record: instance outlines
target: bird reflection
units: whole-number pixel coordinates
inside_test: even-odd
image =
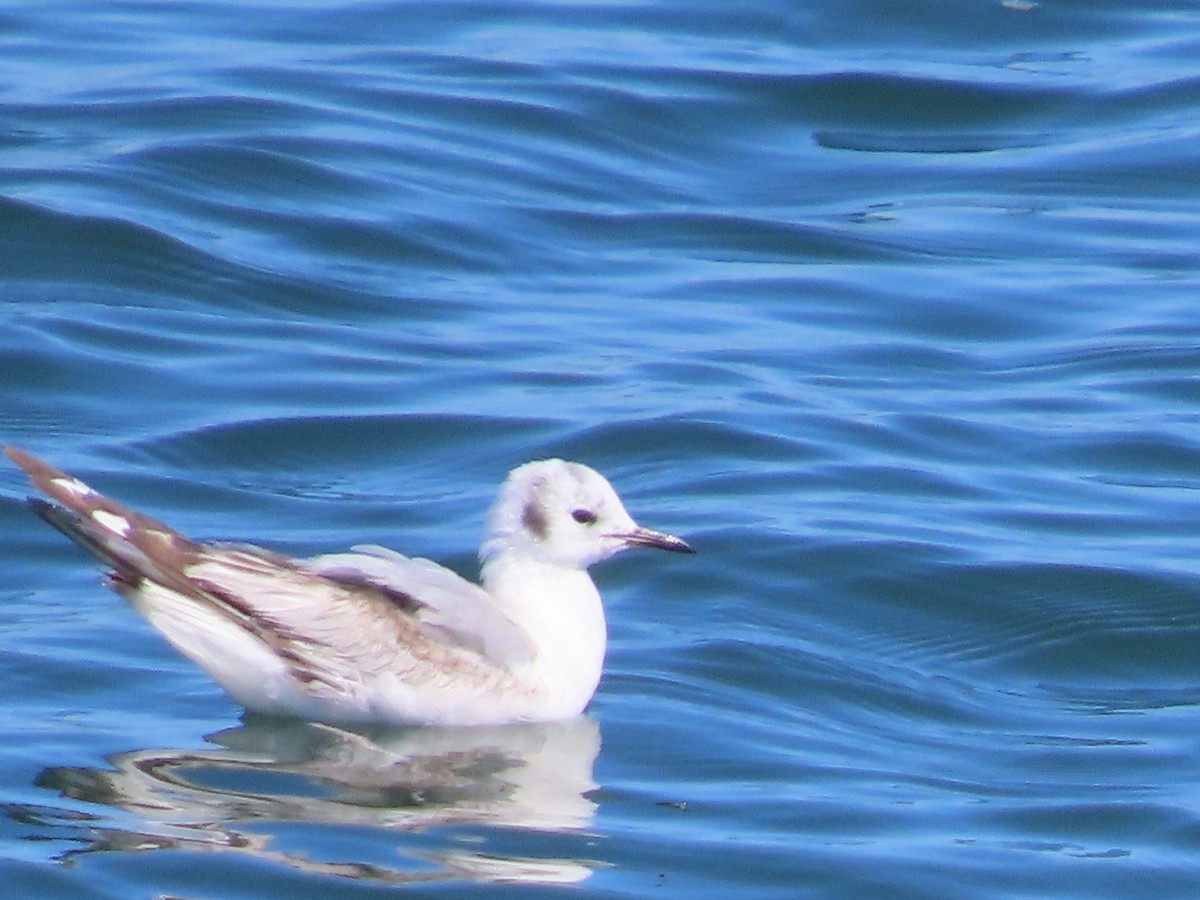
[[[248,716],[242,725],[208,737],[215,749],[126,751],[109,758],[112,768],[52,767],[41,771],[36,783],[73,800],[118,808],[134,815],[134,820],[42,807],[8,808],[8,814],[28,826],[41,825],[47,838],[69,837],[77,845],[59,858],[103,851],[145,851],[160,849],[245,852],[304,871],[392,883],[457,879],[543,883],[576,883],[592,873],[587,860],[516,856],[489,849],[474,831],[469,839],[456,839],[452,830],[406,848],[402,833],[442,826],[480,825],[551,832],[580,832],[587,828],[595,813],[593,766],[601,745],[598,724],[587,716],[555,723],[488,727],[353,731],[322,725]],[[320,827],[314,829],[314,846],[293,851],[273,848],[271,821],[371,827],[390,830],[379,834],[413,864],[381,865],[374,851],[371,862],[323,859]]]

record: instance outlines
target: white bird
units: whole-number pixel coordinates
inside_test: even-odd
[[[98,493],[79,480],[14,447],[4,447],[6,455],[30,476],[34,486],[57,502],[29,498],[34,512],[99,558],[110,569],[106,581],[178,649],[210,673],[231,697],[250,710],[333,723],[476,725],[563,719],[582,713],[599,683],[606,642],[606,625],[600,596],[586,568],[635,544],[690,554],[690,545],[677,537],[637,526],[608,481],[585,465],[553,459],[524,464],[510,472],[490,513],[487,535],[481,549],[482,587],[435,563],[371,545],[301,561],[253,546],[197,542]]]

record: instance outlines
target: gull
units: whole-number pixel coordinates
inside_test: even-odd
[[[586,569],[633,545],[684,553],[695,552],[683,539],[637,525],[606,478],[584,465],[553,458],[527,463],[509,472],[490,513],[481,552],[480,586],[427,559],[407,557],[384,547],[360,544],[349,551],[297,560],[251,545],[199,542],[113,500],[23,450],[8,445],[4,453],[54,502],[29,497],[32,511],[105,563],[107,584],[247,710],[335,724],[490,725],[567,719],[582,713],[598,686],[607,641],[602,600]]]

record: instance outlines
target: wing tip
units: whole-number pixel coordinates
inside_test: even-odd
[[[51,469],[48,465],[32,454],[12,444],[4,444],[2,449],[6,457],[15,465],[31,477],[35,477],[35,473]]]

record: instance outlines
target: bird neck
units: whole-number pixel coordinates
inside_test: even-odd
[[[515,624],[524,630],[537,648],[533,674],[562,705],[562,716],[580,713],[594,691],[601,674],[606,643],[606,624],[600,595],[587,572],[581,569],[533,559],[525,555],[500,553],[488,559],[482,570],[482,585]]]

